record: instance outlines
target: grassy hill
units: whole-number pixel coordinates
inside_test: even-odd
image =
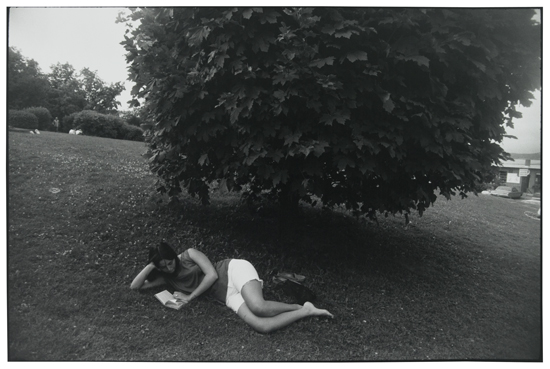
[[[9,360],[54,361],[327,361],[438,360],[541,360],[541,221],[531,216],[540,205],[482,195],[448,201],[442,198],[421,217],[411,216],[412,223],[406,226],[403,217],[381,217],[378,223],[360,222],[344,213],[305,208],[304,224],[289,242],[278,237],[276,220],[250,213],[240,202],[238,194],[214,193],[211,206],[203,207],[194,199],[183,195],[176,204],[155,193],[155,180],[140,155],[145,151],[144,143],[44,132],[40,135],[10,130],[8,137],[8,354]],[[196,247],[215,261],[225,257],[244,258],[254,263],[265,283],[265,297],[291,301],[271,283],[270,274],[277,270],[305,274],[307,284],[318,294],[316,305],[334,313],[334,320],[309,318],[269,335],[257,334],[226,307],[201,297],[179,312],[161,306],[153,295],[164,288],[140,292],[129,290],[130,282],[146,263],[146,248],[164,238],[181,252],[188,247]]]

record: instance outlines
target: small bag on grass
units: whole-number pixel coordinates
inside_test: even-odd
[[[305,286],[297,282],[291,280],[287,280],[281,284],[281,288],[285,294],[294,298],[298,304],[302,305],[306,302],[314,302],[316,298],[316,294],[312,290]]]
[[[316,299],[316,294],[312,290],[301,283],[305,280],[304,276],[293,273],[281,272],[276,275],[273,279],[274,283],[279,286],[282,291],[288,296],[293,298],[298,304],[302,305],[306,302],[314,302]]]

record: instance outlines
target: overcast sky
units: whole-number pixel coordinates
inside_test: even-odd
[[[127,101],[131,99],[130,91],[133,85],[127,79],[125,51],[120,42],[124,39],[125,25],[115,23],[118,14],[124,8],[11,8],[8,32],[8,46],[15,46],[24,56],[36,60],[44,73],[49,73],[51,65],[58,63],[69,63],[78,71],[85,67],[97,72],[100,78],[108,83],[125,82],[126,89],[119,98],[123,110],[128,109]],[[540,92],[536,92],[537,99],[530,108],[519,107],[525,118],[515,120],[515,129],[507,129],[507,133],[518,137],[518,139],[505,139],[502,145],[506,151],[513,153],[534,153],[540,151],[541,129]]]

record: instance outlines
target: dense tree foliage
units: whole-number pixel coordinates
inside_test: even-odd
[[[25,58],[17,49],[9,47],[8,52],[7,85],[8,90],[7,101],[9,109],[21,109],[33,106],[42,106],[47,98],[49,86],[47,78],[40,69],[37,62],[32,59]]]
[[[108,85],[93,71],[88,68],[83,68],[79,73],[68,63],[63,64],[59,63],[52,66],[52,71],[48,76],[51,84],[50,97],[50,102],[54,115],[62,117],[77,112],[84,110],[93,110],[103,114],[111,113],[115,113],[120,103],[115,99],[125,88],[122,82],[113,83]]]
[[[48,76],[51,88],[49,91],[49,102],[52,115],[61,119],[66,116],[83,110],[86,105],[85,93],[81,87],[78,77],[78,73],[73,66],[68,63],[51,65],[51,72]]]
[[[541,30],[530,9],[414,9],[387,8],[174,8],[132,9],[124,43],[135,98],[145,99],[156,122],[150,139],[151,169],[161,177],[159,189],[175,196],[183,187],[208,203],[208,185],[218,180],[223,188],[276,195],[287,210],[302,200],[312,203],[318,201],[327,206],[342,204],[358,213],[374,216],[378,213],[423,211],[434,202],[438,191],[448,197],[457,192],[465,196],[483,181],[485,173],[507,155],[499,145],[511,120],[519,115],[514,108],[519,104],[530,105],[531,92],[540,87]]]
[[[140,106],[138,107],[134,107],[130,110],[126,111],[119,111],[119,116],[125,120],[128,124],[139,127],[144,124],[150,124],[150,121],[148,117],[147,112],[146,106]]]
[[[115,113],[121,104],[115,99],[120,93],[125,90],[124,84],[121,82],[113,83],[108,85],[98,76],[96,72],[92,71],[85,67],[80,73],[82,82],[82,86],[85,93],[87,103],[85,109],[92,110],[105,114],[111,113]]]

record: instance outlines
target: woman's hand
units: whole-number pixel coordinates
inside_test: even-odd
[[[190,296],[192,295],[187,295],[181,292],[177,291],[173,294],[179,302],[180,300],[186,304],[188,304],[193,298]]]
[[[143,288],[147,288],[164,284],[164,279],[158,279],[152,282],[146,280],[151,271],[156,268],[153,262],[152,262],[143,268],[143,269],[134,279],[131,284],[130,288],[135,290]]]

